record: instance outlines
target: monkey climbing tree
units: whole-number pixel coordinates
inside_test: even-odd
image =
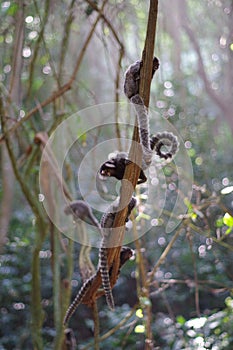
[[[119,275],[120,263],[121,259],[120,258],[123,240],[124,238],[125,222],[127,218],[127,214],[128,204],[132,197],[135,188],[138,181],[141,169],[139,165],[142,161],[142,151],[137,122],[135,122],[134,130],[129,154],[129,158],[131,161],[126,167],[120,191],[120,200],[119,207],[124,209],[117,211],[113,224],[113,228],[118,239],[117,245],[108,249],[107,260],[108,264],[111,268],[110,282],[112,288],[115,284]],[[150,96],[150,86],[152,77],[151,73],[153,69],[154,47],[158,6],[158,1],[151,0],[150,4],[147,29],[145,44],[142,56],[142,63],[140,71],[140,78],[139,93],[143,100],[146,107],[148,108]],[[82,303],[86,304],[96,309],[96,300],[105,292],[99,289],[102,283],[101,274],[99,270],[95,275],[88,284],[84,285],[85,289],[85,295],[82,300]],[[152,337],[150,325],[150,306],[147,306],[146,311],[148,320],[146,330],[146,336],[145,349],[151,348],[152,341]],[[148,289],[144,291],[144,295],[149,298],[149,294]],[[135,244],[139,245],[141,243],[138,242]],[[97,338],[95,343],[97,344]]]

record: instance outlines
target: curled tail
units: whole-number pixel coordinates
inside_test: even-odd
[[[138,122],[139,128],[140,140],[142,147],[143,154],[142,165],[142,169],[146,169],[150,165],[152,157],[152,153],[150,148],[149,129],[149,124],[148,113],[142,98],[139,94],[140,74],[141,67],[143,62],[140,59],[129,66],[126,72],[125,71],[124,92],[128,98],[134,105],[136,111]],[[158,59],[154,56],[152,65],[151,80],[155,72],[159,67],[159,63]]]
[[[142,65],[142,61],[137,61],[129,66],[125,74],[124,90],[125,94],[130,100],[134,105],[137,116],[140,138],[140,142],[142,146],[143,155],[142,160],[142,168],[143,170],[147,169],[150,165],[152,160],[153,150],[155,150],[156,154],[161,158],[165,159],[172,158],[176,153],[178,149],[179,144],[176,136],[171,133],[165,131],[157,134],[150,140],[149,135],[149,121],[148,112],[145,106],[142,98],[139,94],[140,70]],[[153,60],[152,79],[154,74],[154,73],[159,67],[159,61],[155,56]],[[167,148],[169,149],[167,152]]]
[[[178,139],[177,138],[173,133],[164,131],[166,132],[164,132],[158,133],[151,138],[150,142],[150,146],[152,150],[154,150],[159,157],[165,159],[171,158],[177,153],[179,145]],[[165,151],[162,149],[165,148]]]
[[[173,133],[165,131],[154,135],[150,140],[149,133],[149,125],[148,114],[143,102],[141,96],[137,94],[131,98],[131,101],[134,105],[137,115],[138,122],[139,128],[140,138],[143,150],[142,167],[143,170],[147,169],[150,165],[152,160],[153,152],[154,150],[157,155],[161,158],[165,159],[172,158],[177,152],[179,145],[178,139]]]

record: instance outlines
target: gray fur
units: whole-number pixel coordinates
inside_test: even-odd
[[[150,166],[152,159],[154,149],[160,158],[168,159],[175,155],[178,149],[179,144],[176,136],[171,133],[165,132],[157,134],[150,139],[149,123],[148,112],[145,106],[142,98],[139,94],[140,72],[142,61],[137,61],[130,65],[125,74],[124,91],[126,95],[130,100],[133,104],[136,112],[139,127],[140,141],[141,142],[143,155],[142,160],[142,169],[145,170]],[[153,63],[152,78],[155,71],[158,69],[159,65],[158,59],[155,56]],[[169,146],[169,152],[162,152],[162,146]]]
[[[75,222],[76,221],[79,219],[85,221],[88,219],[90,223],[99,228],[100,228],[99,222],[98,221],[93,214],[91,207],[84,201],[82,200],[74,200],[76,201],[72,201],[69,205],[65,207],[64,211],[66,215],[68,215],[72,214]]]
[[[65,315],[63,323],[64,325],[68,323],[69,320],[77,308],[81,303],[83,299],[93,282],[96,277],[99,270],[97,270],[97,272],[87,280],[84,282],[81,288],[76,296],[74,300],[69,307]],[[124,246],[121,248],[120,259],[120,264],[119,268],[118,275],[120,274],[120,270],[123,265],[134,255],[134,251],[131,248]],[[111,269],[110,271],[110,276],[111,274]]]
[[[134,96],[129,100],[134,104],[135,111],[136,111],[139,128],[140,138],[142,146],[143,155],[142,160],[142,169],[144,170],[148,168],[151,163],[153,153],[150,148],[150,140],[149,133],[150,135],[149,126],[149,122],[148,113],[146,109],[143,101],[140,95],[138,94]]]
[[[170,132],[164,131],[165,132],[158,133],[152,137],[150,143],[151,147],[157,154],[160,158],[169,159],[167,158],[172,158],[177,152],[179,147],[179,143],[177,138],[174,134]],[[165,151],[167,152],[163,152],[162,149],[163,146],[167,146],[168,150]]]
[[[69,320],[77,308],[81,303],[88,290],[91,285],[93,281],[96,276],[96,274],[95,274],[92,276],[84,282],[81,288],[76,296],[74,300],[69,307],[65,315],[63,323],[65,325]]]

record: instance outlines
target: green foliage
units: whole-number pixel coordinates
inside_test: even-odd
[[[9,7],[6,12],[7,12],[7,15],[12,16],[14,16],[16,12],[17,12],[19,7],[17,3],[12,2],[10,6]]]
[[[226,232],[226,234],[228,234],[232,231],[233,227],[233,218],[229,213],[225,213],[225,214],[223,218],[223,222],[228,228]]]

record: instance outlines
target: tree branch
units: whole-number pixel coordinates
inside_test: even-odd
[[[120,258],[120,252],[124,236],[125,226],[125,222],[127,214],[127,208],[137,183],[140,172],[140,167],[136,164],[141,164],[142,154],[137,125],[135,123],[133,138],[129,154],[132,163],[127,166],[122,182],[119,208],[125,208],[117,212],[113,227],[114,229],[114,236],[118,238],[117,246],[108,249],[108,266],[112,266],[112,271],[110,279],[112,287],[115,284],[118,277]],[[143,97],[147,102],[147,107],[149,103],[150,86],[154,52],[154,43],[157,14],[158,0],[151,0],[149,14],[147,30],[147,35],[142,59],[143,61],[142,80],[140,80],[140,91],[143,90]],[[96,293],[101,284],[101,278],[99,272],[89,289],[82,302],[91,305],[95,299],[102,295],[102,293]]]
[[[80,52],[79,56],[77,60],[72,74],[68,82],[65,84],[40,104],[39,104],[26,114],[25,117],[16,122],[11,128],[7,130],[2,134],[0,138],[1,143],[8,133],[8,135],[13,132],[20,126],[40,109],[46,106],[60,97],[65,93],[72,88],[73,83],[75,79],[85,53],[96,27],[99,20],[102,16],[102,12],[107,0],[104,0],[102,5],[101,10],[97,17],[95,22],[92,27]]]

